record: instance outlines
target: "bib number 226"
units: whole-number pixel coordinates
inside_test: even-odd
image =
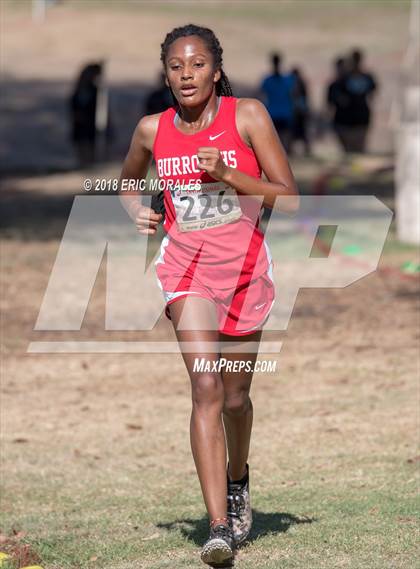
[[[224,189],[217,192],[205,193],[201,193],[190,195],[183,195],[178,198],[177,217],[177,221],[180,231],[192,231],[201,230],[233,222],[241,216],[241,211],[236,195],[226,195],[226,190]]]

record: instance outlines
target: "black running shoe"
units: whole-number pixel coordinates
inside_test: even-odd
[[[211,568],[224,568],[233,567],[234,558],[235,544],[232,529],[226,525],[220,524],[210,529],[210,537],[204,545],[201,554],[201,558],[203,562],[208,564]]]
[[[228,479],[227,514],[232,526],[235,542],[237,546],[243,543],[249,535],[252,525],[252,511],[250,502],[249,487],[249,467],[247,463],[246,467],[248,476],[245,485],[235,484]]]

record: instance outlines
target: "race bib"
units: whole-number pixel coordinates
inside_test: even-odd
[[[234,189],[222,182],[211,182],[213,183],[201,184],[200,190],[184,188],[177,190],[172,194],[172,198],[176,213],[176,220],[179,231],[183,232],[203,230],[234,222],[240,218],[242,213],[238,197]]]

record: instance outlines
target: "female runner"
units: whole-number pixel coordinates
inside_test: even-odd
[[[121,179],[144,179],[154,157],[159,178],[165,180],[164,201],[165,206],[164,237],[159,258],[155,264],[158,282],[166,301],[166,315],[171,319],[191,381],[192,393],[192,411],[190,427],[191,447],[210,523],[210,535],[201,552],[201,559],[213,568],[233,565],[235,548],[245,540],[251,530],[252,516],[249,495],[249,474],[248,457],[253,416],[253,408],[249,393],[263,324],[268,317],[274,300],[271,255],[258,225],[262,206],[273,208],[277,197],[276,208],[291,214],[297,210],[300,198],[283,148],[265,107],[256,99],[235,99],[222,66],[222,49],[212,30],[190,24],[172,30],[161,45],[161,56],[167,83],[173,95],[174,105],[164,112],[143,117],[137,125],[121,174]],[[138,198],[120,193],[121,201],[135,222],[140,234],[155,234],[163,214],[142,205]],[[226,365],[219,369],[211,364],[222,357]],[[226,347],[241,347],[240,351],[226,351]],[[199,361],[207,363],[200,368],[193,365]],[[263,170],[268,181],[260,179]],[[237,365],[246,360],[246,367]],[[226,451],[230,460],[226,465]]]

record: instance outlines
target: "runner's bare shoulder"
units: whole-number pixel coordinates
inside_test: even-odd
[[[251,138],[250,134],[255,126],[264,122],[267,112],[265,105],[257,99],[253,98],[238,98],[237,102],[236,117],[236,125],[241,137],[248,147],[252,147]]]
[[[150,151],[152,151],[154,142],[156,135],[160,118],[163,113],[155,113],[157,114],[147,115],[143,116],[138,123],[134,132],[134,136],[141,145],[146,148]]]
[[[238,98],[237,105],[237,119],[243,120],[247,119],[253,121],[251,120],[256,120],[263,121],[268,115],[267,109],[263,103],[259,100],[255,98]]]

